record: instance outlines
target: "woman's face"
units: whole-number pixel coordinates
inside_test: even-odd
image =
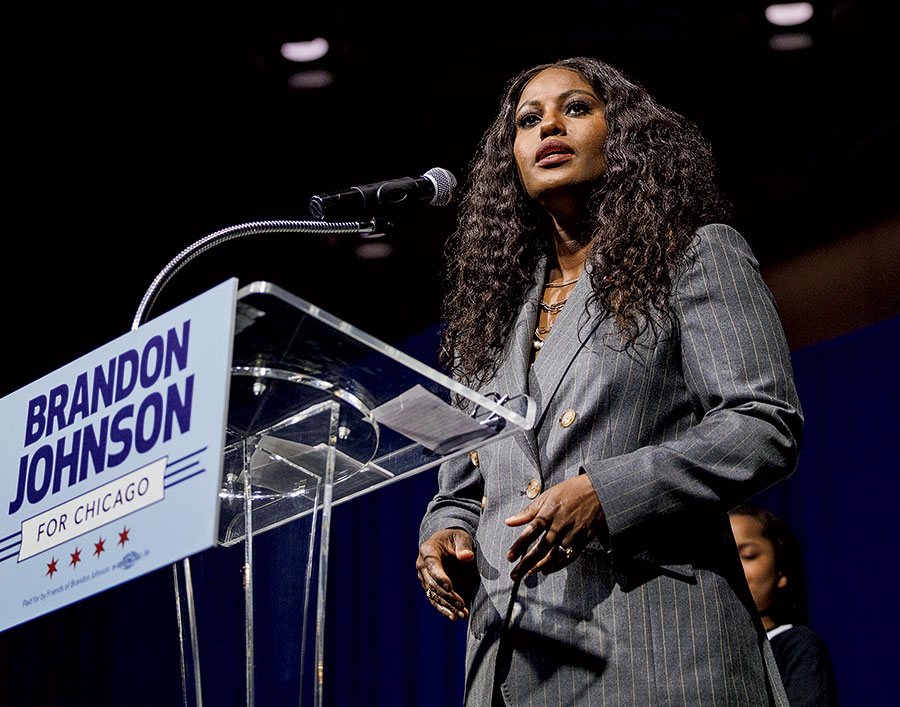
[[[527,194],[552,212],[555,201],[561,198],[571,199],[582,192],[578,187],[594,181],[604,172],[606,166],[603,148],[608,134],[604,104],[590,85],[580,74],[567,69],[550,68],[541,72],[526,85],[517,104],[514,154],[520,177]]]
[[[748,584],[757,609],[761,616],[768,617],[776,590],[787,585],[787,577],[776,569],[775,549],[771,541],[762,534],[763,523],[753,516],[739,515],[731,515],[730,519],[733,532]]]

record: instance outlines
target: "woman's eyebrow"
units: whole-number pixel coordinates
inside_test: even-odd
[[[587,96],[597,101],[601,100],[592,92],[581,89],[571,89],[561,93],[557,96],[557,100],[564,100],[573,95],[578,94]],[[517,112],[521,111],[523,108],[533,106],[540,105],[541,101],[537,99],[532,99],[522,104],[517,108]]]

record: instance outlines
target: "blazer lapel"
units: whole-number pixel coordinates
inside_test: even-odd
[[[593,291],[587,269],[577,283],[547,336],[545,342],[530,371],[529,391],[538,406],[538,412],[535,430],[540,428],[550,402],[567,370],[578,352],[589,338],[600,322],[596,305],[592,303],[589,314],[585,309],[585,305]]]
[[[512,331],[504,357],[493,379],[494,390],[501,395],[512,397],[522,394],[529,394],[529,372],[534,333],[536,327],[538,312],[538,300],[543,285],[546,262],[545,257],[539,263],[536,269],[535,284],[527,291]],[[538,449],[535,430],[531,429],[512,437],[538,469],[540,469]]]

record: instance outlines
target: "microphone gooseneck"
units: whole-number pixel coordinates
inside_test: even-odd
[[[145,320],[159,293],[168,281],[185,265],[199,255],[222,243],[247,236],[270,233],[333,234],[371,234],[377,231],[380,224],[375,220],[367,222],[330,222],[282,220],[249,222],[229,227],[208,235],[185,248],[160,271],[144,295],[132,322],[132,330],[137,329]]]

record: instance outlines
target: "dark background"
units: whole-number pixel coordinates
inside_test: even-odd
[[[476,144],[495,113],[505,80],[532,64],[583,53],[613,63],[647,87],[662,103],[694,119],[714,145],[735,225],[752,245],[781,305],[788,337],[798,350],[898,313],[898,122],[895,104],[897,49],[894,3],[856,0],[816,2],[813,21],[787,32],[808,46],[781,52],[761,2],[606,0],[534,5],[457,3],[441,8],[410,3],[334,9],[272,0],[252,2],[45,4],[9,14],[4,164],[6,173],[2,270],[4,289],[4,395],[127,331],[141,297],[159,270],[186,245],[226,226],[259,219],[307,219],[307,201],[313,193],[446,167],[463,180]],[[234,275],[244,283],[265,278],[378,336],[431,360],[439,315],[441,251],[455,220],[453,207],[411,209],[377,245],[348,238],[270,235],[227,244],[188,265],[162,294],[156,314]],[[351,565],[378,527],[381,563],[369,563],[362,582],[373,606],[357,636],[337,619],[356,666],[370,662],[374,653],[395,655],[396,678],[379,671],[375,684],[336,673],[331,704],[356,704],[352,695],[405,695],[387,703],[423,704],[411,666],[428,650],[449,682],[434,689],[453,703],[460,685],[459,636],[424,613],[412,568],[418,515],[434,484],[427,473],[404,490],[390,489],[335,521],[335,552]],[[161,572],[0,636],[11,674],[46,675],[54,696],[32,704],[80,704],[105,673],[85,676],[86,652],[108,666],[127,654],[160,657],[148,674],[127,671],[110,686],[97,704],[164,704],[180,688],[168,614],[171,576]],[[852,414],[864,408],[887,428],[859,425],[868,433],[896,428],[896,407],[872,400],[885,386],[871,381],[847,395],[817,401],[823,410]],[[313,65],[290,64],[278,53],[282,42],[326,37],[332,51]],[[813,584],[823,636],[847,599],[829,586]],[[827,504],[817,503],[816,522],[832,529],[853,526],[840,507],[840,481]],[[799,522],[812,512],[795,484],[775,506]],[[808,391],[830,378],[847,380],[846,359],[809,377]],[[891,475],[897,465],[886,451],[867,458],[865,472]],[[866,372],[896,380],[890,357]],[[811,554],[829,554],[811,531],[804,539]],[[800,312],[812,312],[822,323],[810,333]],[[851,534],[841,547],[845,556],[863,536]],[[875,493],[881,477],[866,477],[865,487]],[[842,292],[844,317],[832,316]],[[338,584],[356,581],[347,567]],[[859,621],[878,622],[877,608]],[[848,303],[848,291],[870,293]],[[796,355],[819,360],[816,348]]]
[[[313,3],[261,1],[43,5],[8,27],[14,54],[7,91],[6,166],[7,173],[5,282],[27,282],[32,304],[46,311],[63,346],[30,345],[27,368],[9,390],[123,332],[152,277],[185,246],[210,232],[249,220],[308,217],[307,202],[313,193],[446,167],[462,180],[476,144],[494,115],[503,85],[511,75],[534,63],[587,53],[613,63],[647,86],[660,101],[695,120],[712,142],[721,167],[723,186],[735,206],[732,222],[748,239],[764,267],[807,251],[897,214],[895,164],[900,152],[892,75],[897,53],[889,2],[821,2],[805,32],[813,39],[808,50],[775,52],[761,2],[657,2],[614,0],[567,3],[564,8],[458,3],[438,11],[416,4],[318,10]],[[397,222],[390,259],[360,260],[352,242],[275,236],[232,245],[204,258],[173,281],[163,309],[230,275],[271,280],[386,339],[401,338],[436,320],[441,249],[454,220],[451,208],[423,210]],[[311,66],[288,63],[279,54],[282,42],[325,36],[333,49],[323,60]],[[307,82],[328,71],[333,82],[320,89],[291,89],[292,76],[305,72]],[[6,313],[14,327],[32,328],[36,320],[28,305]],[[94,326],[82,326],[85,311],[95,313]]]

